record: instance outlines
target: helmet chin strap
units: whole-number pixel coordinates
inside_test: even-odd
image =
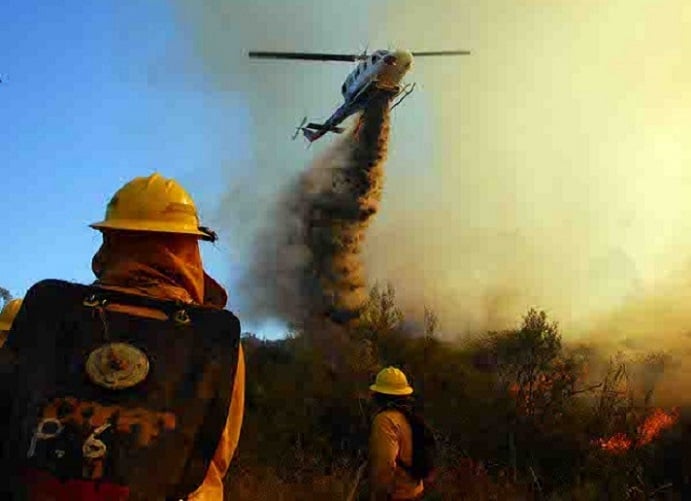
[[[199,226],[198,228],[200,232],[204,233],[208,236],[206,237],[201,237],[202,240],[209,241],[213,243],[214,243],[218,240],[218,236],[216,232],[205,226]]]

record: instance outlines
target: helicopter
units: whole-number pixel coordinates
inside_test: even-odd
[[[248,57],[258,59],[272,59],[318,61],[358,62],[357,66],[351,71],[342,84],[340,89],[344,102],[322,123],[308,122],[305,116],[291,138],[295,139],[301,131],[310,144],[329,132],[341,134],[345,129],[338,126],[348,117],[365,108],[370,100],[377,95],[384,95],[393,100],[398,98],[391,107],[392,110],[415,90],[415,83],[401,84],[403,78],[411,68],[415,57],[451,55],[469,55],[470,51],[460,50],[421,52],[411,52],[403,49],[389,50],[380,49],[368,55],[366,50],[361,54],[346,54],[250,51]]]

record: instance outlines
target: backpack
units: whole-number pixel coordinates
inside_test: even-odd
[[[436,439],[433,432],[421,416],[410,412],[403,412],[411,426],[413,447],[412,464],[408,465],[402,462],[400,458],[397,458],[396,463],[412,477],[417,480],[428,482],[433,479],[435,472],[435,460],[437,453]]]

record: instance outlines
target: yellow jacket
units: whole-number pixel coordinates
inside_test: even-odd
[[[411,464],[413,448],[412,437],[412,430],[406,418],[399,410],[387,409],[377,414],[373,420],[369,442],[369,476],[372,501],[395,499],[405,500],[414,498],[422,493],[424,488],[422,481],[417,481],[395,463],[398,457],[404,464]]]

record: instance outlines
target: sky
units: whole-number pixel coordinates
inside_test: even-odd
[[[338,63],[322,64],[248,61],[244,50],[312,50],[344,52],[395,46],[416,50],[469,49],[473,55],[462,59],[417,59],[409,79],[418,83],[418,90],[395,110],[385,188],[380,211],[367,237],[365,258],[371,281],[391,281],[405,310],[418,315],[426,304],[439,311],[443,328],[451,334],[512,326],[530,306],[543,308],[569,330],[584,330],[597,320],[661,289],[687,272],[691,248],[688,150],[684,143],[691,134],[690,4],[681,0],[652,3],[645,0],[490,0],[483,2],[448,0],[418,2],[413,0],[340,2],[267,0],[255,2],[213,0],[200,5],[175,0],[176,15],[215,89],[243,93],[249,104],[253,163],[241,180],[231,181],[224,206],[227,213],[243,215],[233,247],[240,257],[252,252],[262,243],[251,238],[287,178],[304,169],[310,157],[285,138],[303,115],[323,119],[338,102],[337,89],[348,70]],[[326,140],[315,146],[317,152],[329,147]],[[244,188],[249,184],[258,188],[250,194]]]
[[[22,296],[33,283],[45,278],[59,278],[87,283],[93,280],[89,262],[100,243],[100,234],[87,226],[103,218],[106,204],[114,192],[129,179],[156,171],[180,181],[198,203],[202,219],[211,227],[215,223],[217,201],[224,190],[220,159],[242,159],[250,156],[247,134],[248,106],[240,99],[226,93],[221,100],[209,86],[166,2],[39,2],[1,2],[0,59],[0,111],[0,149],[2,153],[0,210],[6,235],[0,248],[0,284],[16,296]],[[222,244],[202,246],[203,257],[210,273],[227,283],[235,268]],[[232,139],[232,148],[227,148],[229,135]]]
[[[348,52],[399,46],[415,50],[470,49],[473,54],[462,59],[417,59],[410,77],[419,87],[394,113],[384,198],[367,240],[365,257],[371,281],[392,281],[404,308],[415,316],[425,304],[438,310],[446,332],[507,327],[530,306],[542,307],[570,329],[608,314],[633,316],[631,303],[660,293],[689,298],[684,279],[691,258],[691,175],[687,143],[691,131],[691,4],[683,0],[483,0],[353,0],[153,1],[145,2],[100,2],[96,5],[4,2],[0,12],[8,27],[1,32],[0,148],[3,153],[3,194],[0,205],[9,237],[0,249],[0,283],[19,296],[34,282],[48,276],[89,282],[89,263],[100,237],[86,225],[102,217],[108,197],[129,178],[157,170],[182,182],[200,205],[203,220],[221,231],[222,242],[202,248],[208,269],[230,288],[231,305],[243,316],[243,291],[235,286],[248,258],[262,243],[256,239],[280,190],[330,144],[328,136],[309,150],[289,137],[303,115],[322,120],[340,103],[338,88],[350,69],[349,65],[247,61],[246,50],[301,50]],[[249,326],[266,319],[246,319]]]

